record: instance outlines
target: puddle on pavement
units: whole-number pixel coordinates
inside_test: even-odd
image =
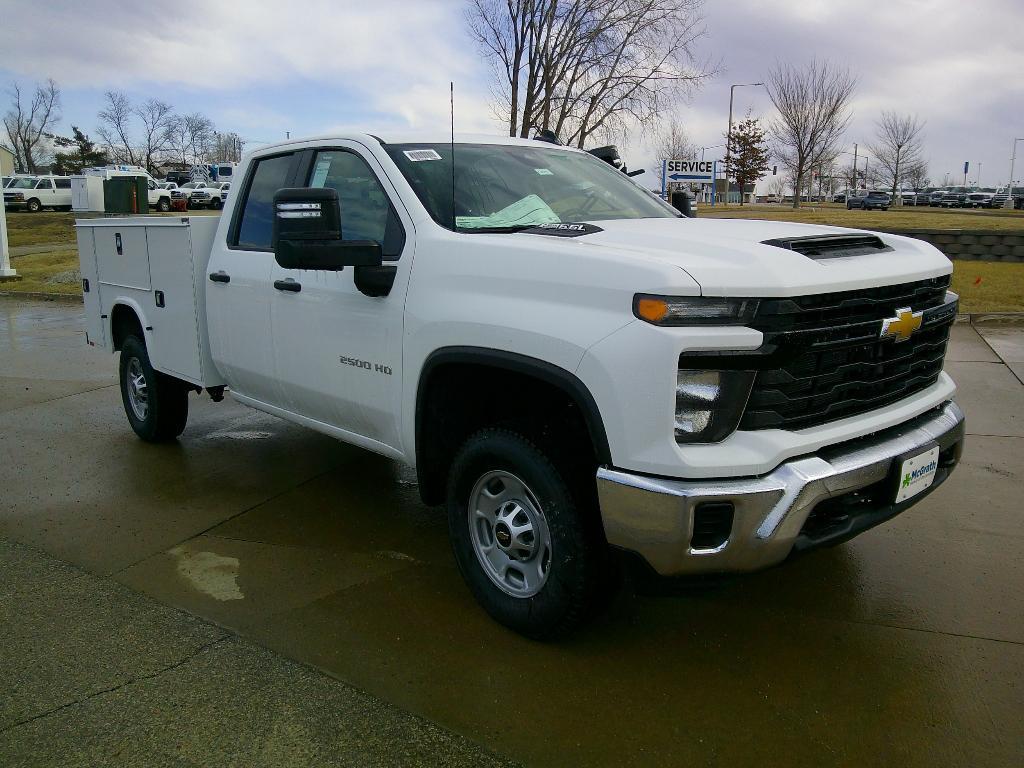
[[[191,552],[182,545],[168,550],[168,554],[177,559],[176,569],[178,574],[196,590],[218,601],[240,600],[245,598],[237,582],[238,576],[239,562],[238,558],[222,556],[210,551]]]

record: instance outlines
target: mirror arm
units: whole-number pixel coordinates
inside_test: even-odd
[[[389,295],[394,283],[397,272],[397,267],[393,265],[382,265],[378,266],[355,266],[354,283],[357,289],[367,296],[376,297],[381,297]]]

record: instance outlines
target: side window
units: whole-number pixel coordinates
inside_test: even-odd
[[[292,154],[263,158],[256,162],[240,219],[236,243],[239,248],[254,250],[269,250],[271,246],[273,219],[273,198],[275,193],[286,185],[293,158]]]
[[[61,178],[55,180],[55,184],[57,189],[71,189],[71,179],[67,178]]]
[[[53,189],[52,181],[48,179],[42,179],[36,184],[36,189]]]
[[[337,190],[340,203],[342,239],[348,241],[373,241],[381,244],[384,258],[396,258],[400,255],[404,241],[404,232],[386,193],[373,171],[361,157],[352,152],[342,150],[318,151],[314,164],[309,186],[319,188],[329,187]]]

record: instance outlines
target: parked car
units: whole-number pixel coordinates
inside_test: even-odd
[[[831,202],[838,203],[844,203],[847,201],[848,193],[842,192],[844,193],[839,193],[834,195]]]
[[[198,189],[205,185],[203,182],[195,181],[189,181],[178,186],[177,189],[171,190],[171,196],[172,200],[179,199],[184,199],[187,203],[191,203],[191,195]]]
[[[961,455],[965,426],[942,357],[958,308],[949,259],[923,240],[783,222],[685,218],[588,152],[504,136],[460,143],[454,191],[449,141],[404,143],[361,134],[292,141],[254,150],[239,168],[240,189],[222,217],[89,219],[78,226],[86,343],[120,356],[119,379],[126,420],[142,441],[172,441],[185,430],[192,393],[206,390],[413,466],[424,504],[444,506],[457,565],[471,593],[496,620],[535,639],[565,635],[598,606],[614,571],[613,551],[627,551],[663,575],[754,571],[781,563],[793,553],[844,541],[916,504],[950,476]],[[97,452],[113,442],[95,434]],[[919,517],[901,526],[913,537]]]
[[[231,186],[231,182],[223,182],[220,189],[221,191],[221,196],[222,204],[226,204],[228,196],[229,191]]]
[[[852,194],[848,197],[846,205],[848,210],[858,208],[865,210],[872,209],[888,210],[891,204],[891,199],[888,193],[881,191],[870,191],[862,190]]]
[[[774,204],[781,204],[783,200],[780,195],[767,195],[765,199],[765,203]]]
[[[901,205],[910,206],[916,205],[917,193],[912,191],[904,191],[900,192]]]
[[[189,198],[189,205],[193,208],[204,208],[219,209],[223,207],[222,186],[227,182],[205,182],[191,191]]]
[[[964,207],[966,203],[968,192],[961,190],[953,189],[945,192],[939,201],[939,207],[950,208],[957,208]]]
[[[962,207],[971,208],[992,208],[995,194],[991,192],[975,192],[967,194]]]
[[[991,206],[994,208],[1003,208],[1008,197],[1007,188],[1001,188],[994,194]],[[1019,209],[1024,205],[1024,188],[1018,187],[1013,187],[1014,204],[1013,207]]]
[[[47,175],[36,177],[18,177],[3,191],[5,208],[23,209],[29,212],[37,212],[45,208],[70,211],[72,207],[71,177]]]
[[[948,192],[948,190],[943,189],[941,190],[935,190],[930,193],[929,198],[929,205],[932,207],[939,207],[943,198]]]

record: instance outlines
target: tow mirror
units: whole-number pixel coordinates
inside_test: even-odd
[[[372,241],[346,241],[342,239],[341,213],[337,191],[332,188],[287,188],[278,190],[274,197],[274,214],[272,234],[272,248],[279,265],[287,269],[302,269],[340,271],[346,266],[380,266],[382,262],[382,244]]]

